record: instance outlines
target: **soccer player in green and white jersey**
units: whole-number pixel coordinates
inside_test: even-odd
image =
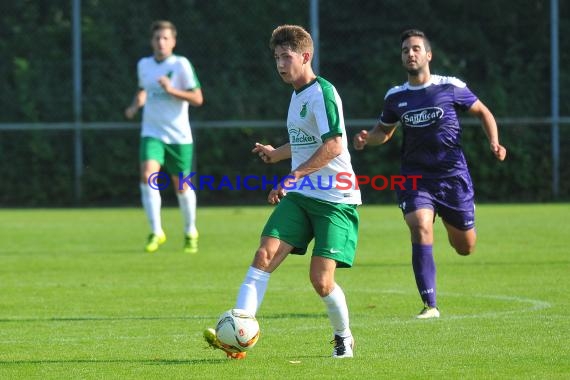
[[[268,198],[269,203],[277,205],[262,231],[260,244],[239,291],[235,307],[255,315],[262,302],[271,274],[289,254],[305,254],[310,240],[315,239],[310,266],[310,280],[315,290],[325,304],[333,330],[333,357],[338,358],[352,357],[354,342],[350,328],[348,306],[342,289],[335,281],[335,271],[337,267],[352,267],[354,259],[358,232],[359,218],[356,207],[361,203],[360,192],[355,184],[349,185],[336,181],[341,174],[344,178],[355,178],[349,155],[341,100],[334,86],[324,79],[315,75],[311,67],[313,52],[313,42],[308,32],[300,26],[284,25],[274,29],[270,42],[279,74],[283,80],[294,87],[287,119],[289,143],[275,149],[270,145],[256,144],[253,150],[268,164],[291,158],[292,170],[287,178],[270,191]],[[223,349],[217,340],[213,329],[207,329],[204,333],[207,342],[213,347]],[[231,358],[244,358],[246,353],[234,354],[226,352]]]
[[[176,28],[170,21],[159,20],[151,24],[151,45],[153,49],[153,56],[141,58],[137,66],[139,89],[136,93],[132,103],[125,111],[126,118],[132,119],[140,108],[144,106],[143,112],[140,151],[140,186],[142,203],[151,228],[145,250],[150,253],[156,252],[161,244],[166,241],[166,236],[162,228],[160,211],[161,207],[161,195],[156,186],[151,187],[149,181],[156,181],[157,174],[164,166],[169,173],[178,198],[184,221],[184,251],[188,253],[196,253],[198,249],[198,232],[196,228],[196,196],[194,190],[184,181],[180,182],[180,173],[185,177],[190,173],[192,166],[193,140],[189,120],[188,109],[190,105],[197,107],[202,105],[203,99],[200,83],[191,64],[187,58],[173,54],[176,43]]]

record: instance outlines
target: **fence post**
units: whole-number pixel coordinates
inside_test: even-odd
[[[72,0],[72,32],[73,54],[73,103],[74,125],[74,194],[76,206],[80,204],[82,197],[82,186],[81,186],[83,170],[82,124],[82,71],[81,48],[81,0]]]
[[[560,148],[559,125],[560,118],[559,111],[559,11],[558,0],[551,0],[550,4],[551,8],[550,16],[551,20],[551,97],[551,114],[552,124],[551,128],[552,160],[552,192],[554,199],[558,198],[559,194],[560,181],[559,177],[560,157]]]
[[[560,117],[559,112],[559,27],[558,23],[559,19],[559,12],[558,0],[551,0],[550,4],[551,8],[550,16],[551,20],[551,96],[551,113],[552,125],[551,129],[552,149],[552,192],[555,199],[559,197],[559,182],[560,150],[559,121]]]
[[[311,0],[310,5],[310,32],[313,40],[314,48],[314,52],[313,56],[312,65],[314,71],[316,75],[319,75],[320,66],[319,57],[319,44],[320,40],[319,31],[319,0]]]

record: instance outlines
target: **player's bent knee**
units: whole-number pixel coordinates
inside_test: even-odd
[[[254,261],[254,266],[258,268],[263,270],[267,269],[270,265],[271,261],[271,256],[268,251],[268,250],[263,247],[259,247],[261,248],[258,248],[255,254]]]
[[[419,223],[421,222],[413,223],[408,222],[408,226],[411,234],[412,241],[422,244],[430,244],[433,240],[433,228],[431,224],[427,223]]]
[[[327,281],[326,280],[325,282],[323,278],[315,278],[311,277],[311,282],[313,286],[313,287],[319,296],[324,297],[331,293],[334,289],[334,284],[335,283],[331,284]]]
[[[324,297],[331,293],[332,289],[329,287],[321,283],[313,283],[313,286],[316,292],[319,296]]]
[[[467,244],[463,245],[454,247],[456,251],[459,255],[466,256],[468,256],[474,253],[475,249],[475,245],[473,244]]]

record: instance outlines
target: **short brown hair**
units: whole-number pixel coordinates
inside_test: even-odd
[[[274,51],[277,46],[287,46],[293,51],[297,53],[309,52],[313,55],[313,41],[310,34],[302,27],[297,25],[281,25],[275,29],[272,33],[269,45],[271,50]]]
[[[420,30],[416,29],[409,29],[402,32],[402,33],[400,38],[402,43],[407,39],[411,37],[419,37],[423,39],[424,43],[425,51],[427,52],[431,51],[431,45],[429,40],[424,32]]]
[[[173,37],[176,37],[177,33],[176,27],[175,26],[172,22],[165,20],[155,20],[151,25],[150,32],[151,30],[151,36],[153,36],[156,31],[166,29],[170,29],[172,32]]]

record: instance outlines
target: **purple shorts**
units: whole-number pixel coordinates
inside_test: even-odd
[[[400,190],[396,187],[399,206],[404,214],[420,209],[431,209],[446,222],[458,229],[463,230],[468,230],[474,228],[475,220],[474,190],[470,175],[467,172],[456,176],[445,178],[426,179],[422,178],[417,180],[417,185],[416,190]]]

